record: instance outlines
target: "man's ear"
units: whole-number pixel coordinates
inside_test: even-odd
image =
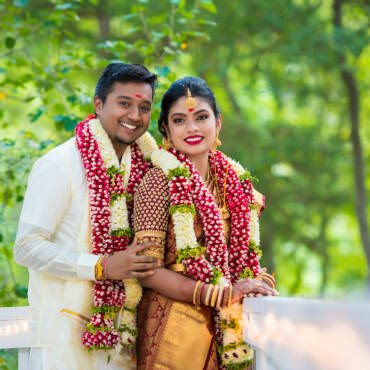
[[[99,97],[95,96],[94,99],[94,106],[95,112],[97,115],[101,114],[102,109],[103,107],[103,103],[101,99]]]

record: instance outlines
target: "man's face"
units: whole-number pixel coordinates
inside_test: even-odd
[[[137,82],[115,82],[112,87],[112,91],[108,94],[104,103],[97,97],[94,98],[94,103],[95,111],[103,127],[110,138],[115,149],[124,149],[145,133],[148,127],[150,120],[152,100],[152,89],[150,84]]]

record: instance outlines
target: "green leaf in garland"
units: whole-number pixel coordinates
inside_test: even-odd
[[[217,284],[223,276],[222,272],[218,269],[217,268],[213,268],[213,275],[210,279],[210,284],[217,285]]]
[[[199,256],[204,255],[206,248],[202,246],[198,245],[197,247],[193,247],[187,246],[186,248],[182,248],[178,250],[177,261],[176,259],[177,263],[181,263],[184,260],[191,258],[195,258]]]
[[[239,177],[239,181],[241,182],[247,179],[248,179],[252,182],[254,181],[259,182],[259,179],[256,177],[252,176],[250,171],[246,169],[245,168],[245,172],[240,176]]]
[[[112,230],[111,232],[111,236],[113,237],[117,236],[119,237],[126,236],[130,238],[132,238],[134,235],[134,233],[132,229],[128,228],[129,229],[120,229]]]
[[[188,205],[183,204],[179,205],[172,205],[169,209],[169,213],[172,215],[177,212],[184,213],[190,213],[194,216],[196,212],[195,210],[195,206],[193,205]]]
[[[184,167],[177,167],[174,169],[170,169],[167,176],[168,180],[172,180],[173,179],[171,178],[183,176],[182,177],[190,178],[190,173],[188,169]]]
[[[243,272],[240,273],[239,278],[239,279],[254,278],[254,274],[252,270],[249,268],[245,268]]]

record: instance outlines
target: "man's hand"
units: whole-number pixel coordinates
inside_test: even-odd
[[[142,251],[149,247],[156,246],[152,243],[145,243],[137,247],[137,239],[135,238],[125,251],[116,252],[112,255],[106,257],[104,273],[103,274],[104,279],[121,280],[131,278],[144,278],[152,276],[154,274],[154,270],[162,266],[162,264],[160,260],[154,257],[146,256],[138,256],[137,253]]]

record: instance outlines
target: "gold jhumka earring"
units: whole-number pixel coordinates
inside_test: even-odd
[[[167,150],[173,147],[173,145],[170,139],[164,136],[163,135],[162,144],[165,150]]]
[[[222,145],[222,144],[219,138],[219,131],[217,131],[215,140],[212,146],[212,151],[216,151],[218,147]]]

